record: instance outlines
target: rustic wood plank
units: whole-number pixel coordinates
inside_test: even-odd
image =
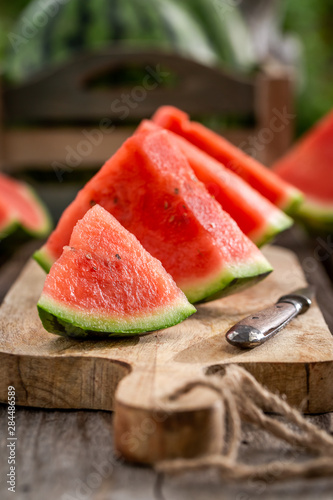
[[[114,451],[112,429],[112,414],[107,412],[77,411],[52,411],[18,408],[16,414],[16,427],[17,445],[16,449],[17,483],[17,498],[27,498],[33,500],[74,500],[90,498],[94,500],[114,499],[128,490],[133,492],[138,500],[155,499],[154,493],[156,474],[150,469],[135,469],[123,465],[122,460],[116,458]],[[6,405],[0,405],[0,428],[1,470],[0,495],[2,500],[14,497],[13,493],[7,491],[6,482],[7,464]]]
[[[272,477],[268,477],[266,481],[250,481],[237,483],[226,481],[221,481],[215,472],[211,470],[210,474],[202,472],[195,474],[188,474],[178,477],[168,478],[162,482],[161,490],[163,493],[163,500],[250,500],[254,499],[273,500],[312,500],[316,499],[327,500],[331,500],[333,483],[332,479],[310,480],[303,481],[273,482]]]
[[[115,47],[95,52],[82,54],[50,71],[42,72],[24,84],[4,90],[5,122],[28,120],[55,120],[82,121],[110,117],[122,120],[124,104],[122,94],[127,93],[131,101],[125,108],[132,120],[150,116],[162,103],[172,104],[193,114],[246,113],[254,113],[254,81],[224,72],[221,68],[201,64],[197,61],[162,51],[145,50],[134,51],[127,48]],[[120,67],[137,65],[146,71],[136,95],[137,86],[102,89],[91,89],[87,83],[97,77]],[[167,77],[173,74],[176,83],[172,85],[165,84]]]
[[[269,72],[263,73],[258,75],[256,89],[256,109],[258,125],[256,136],[259,147],[256,151],[256,157],[266,165],[271,165],[290,147],[294,136],[294,123],[296,115],[294,113],[294,84],[293,79],[286,69],[277,66]]]
[[[30,258],[34,251],[38,249],[41,245],[41,241],[32,240],[17,248],[13,243],[11,246],[13,253],[11,253],[8,249],[4,252],[0,245],[0,305],[11,284],[16,280],[27,260]],[[8,252],[11,257],[10,259],[6,258],[6,254],[8,258]],[[15,252],[14,248],[18,249]]]
[[[4,137],[6,155],[5,160],[6,170],[10,172],[21,171],[28,167],[39,168],[52,171],[53,165],[57,162],[63,164],[64,172],[70,172],[87,167],[95,166],[100,167],[122,144],[134,132],[134,127],[112,127],[104,128],[88,126],[73,128],[32,128],[28,130],[18,129],[6,130]],[[35,155],[38,149],[38,156]],[[53,180],[57,180],[56,175]]]
[[[7,129],[3,132],[4,149],[2,150],[3,162],[3,168],[9,173],[21,172],[28,168],[38,168],[39,170],[50,171],[54,170],[55,162],[59,163],[58,168],[70,173],[79,170],[94,167],[100,167],[123,143],[129,137],[133,134],[135,127],[131,126],[118,126],[101,127],[97,124],[85,127],[70,127],[57,128],[51,127],[24,129],[17,128]],[[237,146],[245,142],[249,136],[255,134],[255,129],[220,130],[225,137]],[[57,180],[56,173],[53,180]],[[38,156],[35,155],[38,149]]]

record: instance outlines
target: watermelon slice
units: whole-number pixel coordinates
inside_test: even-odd
[[[17,229],[18,223],[17,225],[17,221],[9,207],[3,202],[1,198],[0,199],[0,240],[4,239],[6,237]]]
[[[302,193],[294,187],[284,181],[253,158],[245,153],[221,136],[199,123],[190,121],[188,115],[182,111],[172,106],[162,106],[157,110],[152,119],[157,124],[183,137],[193,144],[204,151],[241,177],[266,198],[281,209],[292,215],[297,207],[302,202]]]
[[[310,130],[304,137],[300,139],[288,153],[274,164],[273,169],[281,178],[289,182],[304,192],[306,196],[304,202],[299,208],[296,215],[309,227],[316,231],[333,232],[333,111],[331,111]]]
[[[146,251],[135,237],[120,225],[113,216],[97,204],[88,211],[73,229],[69,247],[65,247],[63,253],[53,266],[46,279],[43,291],[37,306],[41,320],[46,330],[56,334],[80,338],[95,337],[105,337],[130,335],[164,328],[177,324],[196,311],[158,260],[154,258]]]
[[[151,134],[137,134],[127,140],[115,154],[78,194],[73,203],[66,209],[57,226],[44,247],[35,254],[35,258],[46,269],[60,256],[63,246],[68,244],[73,227],[92,205],[98,203],[115,216],[122,225],[136,236],[147,251],[159,259],[191,302],[210,300],[232,293],[257,281],[271,272],[272,268],[256,246],[243,234],[237,225],[231,218],[209,194],[202,183],[195,177],[187,161],[168,133],[164,130]]]
[[[208,191],[221,205],[224,210],[229,213],[246,235],[259,246],[266,243],[279,233],[292,225],[293,220],[254,189],[250,185],[219,162],[180,136],[169,131],[188,161],[196,176],[205,186]],[[143,120],[136,133],[159,130],[161,128],[150,120]]]
[[[31,236],[36,237],[45,237],[49,232],[51,228],[51,220],[45,207],[31,188],[26,184],[13,179],[3,174],[0,174],[0,198],[2,207],[0,207],[0,239],[6,236],[18,227],[20,227]]]

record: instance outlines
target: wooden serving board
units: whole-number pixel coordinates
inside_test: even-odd
[[[120,340],[80,341],[59,337],[44,331],[38,316],[36,306],[46,276],[34,261],[30,261],[6,297],[0,310],[0,400],[7,402],[7,389],[10,384],[16,388],[16,403],[20,405],[65,409],[76,408],[115,410],[114,420],[116,447],[128,459],[146,463],[177,456],[193,456],[220,450],[223,442],[222,408],[216,394],[209,389],[197,388],[173,401],[169,395],[186,382],[215,373],[226,363],[236,363],[243,366],[271,390],[284,393],[291,404],[299,405],[306,400],[306,412],[315,413],[333,411],[333,340],[316,303],[304,314],[295,319],[273,339],[255,349],[244,351],[230,345],[225,341],[224,334],[233,324],[245,316],[270,305],[283,294],[305,285],[305,279],[296,258],[291,252],[278,247],[267,247],[264,253],[276,269],[267,279],[244,292],[216,301],[198,306],[198,312],[181,324],[165,330],[138,337]]]

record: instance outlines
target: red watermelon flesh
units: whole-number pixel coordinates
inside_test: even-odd
[[[123,228],[115,218],[100,206],[96,205],[88,211],[82,219],[78,221],[73,230],[69,244],[55,263],[47,277],[38,305],[39,314],[45,328],[53,333],[75,337],[105,337],[134,334],[168,327],[178,323],[194,313],[195,309],[189,302],[159,261],[151,256],[133,235]]]
[[[36,253],[35,258],[46,269],[60,256],[63,246],[68,244],[72,229],[77,221],[92,205],[97,203],[113,214],[122,225],[137,237],[146,250],[159,259],[191,302],[206,300],[231,293],[243,286],[248,286],[269,273],[272,268],[258,249],[240,230],[238,226],[210,195],[194,175],[186,159],[165,130],[152,134],[138,134],[128,139],[116,153],[79,193],[74,201],[65,211],[56,228],[43,248]]]
[[[292,219],[270,202],[241,178],[212,157],[179,135],[169,131],[172,137],[187,159],[196,176],[205,186],[208,191],[221,205],[224,210],[229,213],[244,233],[259,246],[267,242],[280,232],[292,225]],[[137,133],[158,131],[160,127],[150,120],[143,120],[138,128]]]
[[[33,236],[40,237],[46,236],[50,230],[51,224],[49,216],[44,206],[30,187],[26,184],[13,179],[3,174],[0,174],[0,199],[2,204],[6,206],[12,220],[16,220],[17,224],[21,226],[24,230]]]
[[[326,228],[331,231],[333,230],[333,111],[331,111],[294,145],[289,152],[274,164],[273,169],[280,177],[294,185],[303,191],[306,196],[305,202],[301,206],[297,214],[311,225]]]
[[[197,122],[190,121],[189,116],[182,111],[172,106],[162,106],[157,110],[152,119],[157,124],[183,137],[196,146],[201,149],[241,177],[266,198],[281,209],[288,213],[292,214],[301,201],[302,197],[301,192],[294,187],[284,181],[256,160],[218,134]]]

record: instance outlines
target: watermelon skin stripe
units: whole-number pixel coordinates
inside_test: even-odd
[[[141,8],[141,5],[138,5],[138,2],[130,2],[129,5],[132,9],[133,11],[133,15],[138,19],[143,30],[147,32],[147,33],[151,33],[155,30],[155,26],[149,14],[154,9],[149,9],[149,11],[145,11],[147,10]]]
[[[76,36],[76,47],[80,48],[80,47],[84,46],[85,42],[87,38],[87,34],[91,19],[91,13],[89,7],[91,3],[89,0],[79,0],[78,5],[78,28]]]
[[[121,17],[121,13],[119,7],[119,0],[109,0],[108,4],[108,10],[109,14],[108,16],[110,24],[112,34],[112,38],[114,42],[119,42],[123,37],[125,32],[125,28]]]
[[[52,38],[53,36],[54,28],[57,24],[56,18],[51,16],[47,24],[47,28],[45,27],[41,29],[40,41],[40,45],[39,43],[41,55],[42,60],[47,61],[51,59],[53,55],[52,52],[52,47],[54,47]]]
[[[161,23],[164,31],[167,36],[167,39],[170,40],[171,46],[174,48],[178,47],[177,46],[177,36],[174,29],[172,24],[165,20],[165,19],[162,14],[161,19]]]
[[[87,49],[94,48],[106,43],[110,36],[110,29],[108,20],[108,16],[99,15],[102,11],[103,13],[105,9],[105,0],[94,0],[94,3],[90,2],[90,12],[91,22],[88,27],[87,34],[87,38],[85,44]]]

